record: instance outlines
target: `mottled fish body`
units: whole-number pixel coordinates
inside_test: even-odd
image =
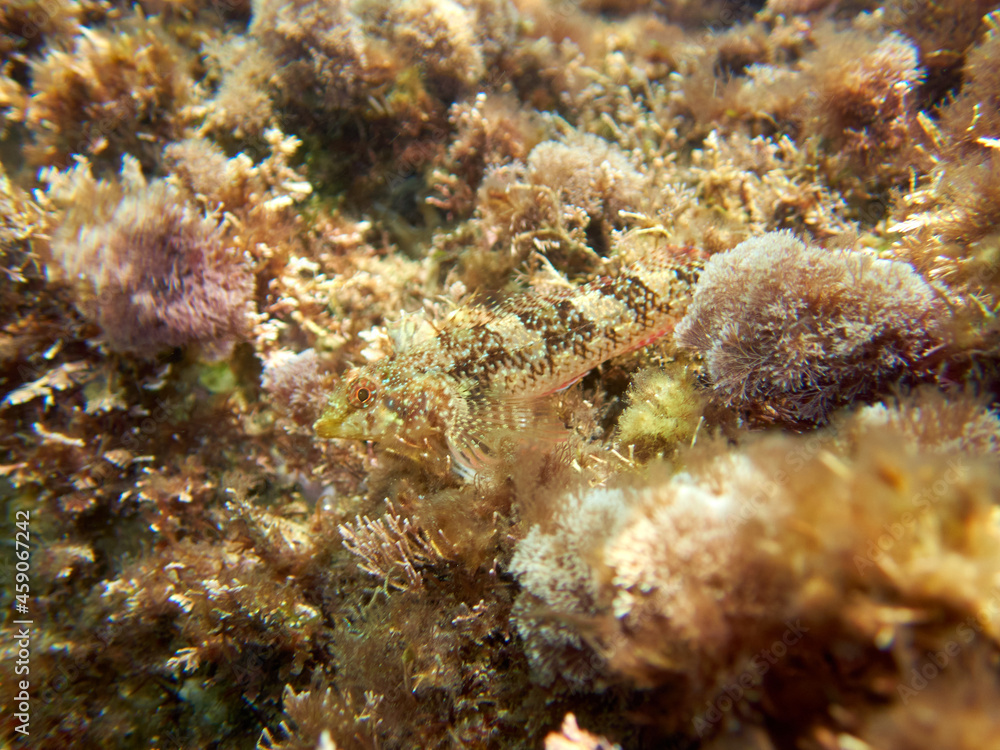
[[[462,472],[484,461],[494,440],[533,429],[540,399],[572,384],[602,362],[645,345],[671,331],[684,314],[700,264],[691,250],[673,248],[649,254],[611,277],[600,277],[575,289],[517,295],[494,307],[462,307],[449,315],[435,336],[418,346],[350,373],[334,392],[315,428],[319,437],[378,440],[403,453],[424,450],[433,440],[443,438]]]

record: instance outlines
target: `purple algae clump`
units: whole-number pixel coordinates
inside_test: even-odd
[[[186,203],[179,190],[160,179],[128,191],[117,203],[104,206],[75,227],[72,208],[61,231],[57,231],[52,243],[52,255],[58,266],[54,271],[75,283],[78,307],[87,317],[100,326],[110,349],[149,357],[169,348],[198,344],[211,356],[223,356],[248,329],[254,283],[249,264],[230,244],[218,220],[204,216]]]
[[[675,332],[677,342],[702,354],[715,392],[751,419],[767,422],[822,422],[833,407],[875,394],[906,374],[916,375],[945,338],[943,306],[935,291],[907,264],[851,251],[829,251],[805,245],[789,232],[773,232],[744,242],[709,259],[699,281],[688,313]]]

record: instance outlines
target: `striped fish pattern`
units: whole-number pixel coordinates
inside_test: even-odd
[[[613,357],[641,347],[673,330],[684,314],[701,264],[691,249],[670,247],[653,252],[611,277],[600,277],[575,289],[517,295],[494,307],[465,307],[451,312],[435,336],[418,346],[349,373],[337,387],[315,427],[318,437],[375,440],[394,451],[415,456],[426,455],[437,444],[449,449],[458,473],[469,474],[493,457],[498,438],[544,431],[544,398],[576,382],[597,365]]]

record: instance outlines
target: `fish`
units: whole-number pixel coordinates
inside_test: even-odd
[[[662,245],[610,276],[598,277],[577,287],[519,294],[491,306],[472,305],[456,309],[440,324],[435,335],[413,347],[349,372],[335,388],[313,430],[318,437],[375,441],[394,452],[415,457],[425,456],[437,446],[447,450],[458,473],[468,477],[497,459],[499,443],[505,438],[553,433],[543,413],[551,395],[572,385],[598,365],[614,357],[642,347],[672,331],[685,312],[702,263],[693,248]]]

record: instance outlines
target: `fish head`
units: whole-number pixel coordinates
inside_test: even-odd
[[[392,408],[392,400],[386,397],[386,385],[377,371],[366,369],[350,373],[341,381],[330,395],[326,406],[321,416],[314,425],[314,430],[319,437],[324,439],[335,438],[365,440],[380,440],[399,431],[400,419],[397,411]]]

